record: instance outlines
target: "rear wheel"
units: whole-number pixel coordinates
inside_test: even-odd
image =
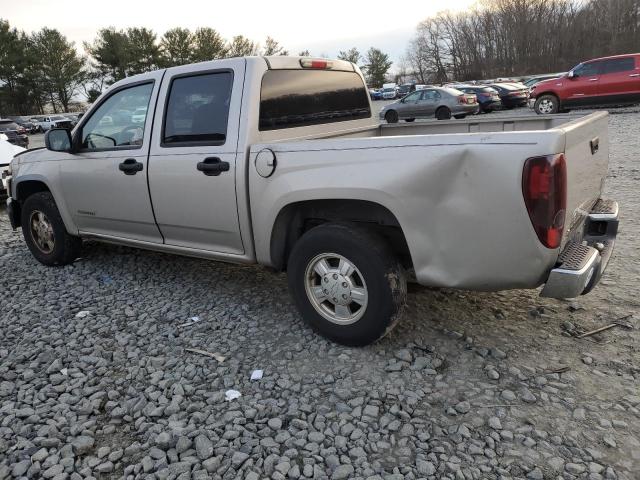
[[[71,263],[76,259],[80,252],[82,242],[80,238],[68,234],[52,195],[48,192],[39,192],[28,197],[21,208],[21,222],[23,234],[25,241],[33,256],[40,262],[49,266],[59,266]]]
[[[449,108],[447,107],[441,107],[439,108],[438,108],[435,115],[437,120],[446,120],[451,118],[451,112]]]
[[[535,103],[534,108],[537,114],[555,114],[559,112],[559,101],[554,95],[546,94],[537,98]]]
[[[399,320],[406,297],[406,281],[404,271],[395,254],[381,237],[361,227],[344,224],[326,224],[314,228],[305,233],[295,245],[288,262],[288,282],[291,293],[304,320],[318,333],[338,343],[353,346],[362,346],[372,343],[387,334]]]
[[[389,123],[397,123],[398,121],[398,116],[397,112],[393,110],[389,110],[385,115],[385,120]]]

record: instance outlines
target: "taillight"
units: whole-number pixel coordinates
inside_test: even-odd
[[[466,104],[466,97],[463,95],[458,97],[458,103],[462,104]]]
[[[560,246],[563,232],[566,209],[567,193],[567,182],[566,163],[564,154],[530,158],[525,161],[523,173],[522,187],[524,199],[529,216],[535,231],[540,241],[548,248],[554,249]]]

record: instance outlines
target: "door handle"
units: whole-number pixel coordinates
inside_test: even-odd
[[[123,172],[126,175],[135,175],[139,171],[143,171],[143,163],[137,162],[134,158],[130,158],[119,164],[119,170]]]
[[[205,160],[197,163],[197,170],[202,172],[208,176],[219,176],[222,172],[226,172],[230,170],[230,166],[228,162],[222,161],[217,157],[210,157],[205,159]]]
[[[636,73],[638,74],[630,74],[629,77],[640,77],[640,73]]]

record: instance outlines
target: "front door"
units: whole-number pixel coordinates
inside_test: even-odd
[[[236,190],[236,175],[245,175],[244,171],[236,171],[238,129],[245,65],[245,59],[231,59],[218,62],[214,70],[208,63],[168,69],[160,92],[161,104],[155,114],[153,140],[149,159],[150,177],[149,187],[157,222],[167,245],[234,254],[244,254],[238,218]]]
[[[599,72],[600,63],[598,60],[593,62],[585,63],[580,65],[573,70],[574,78],[567,78],[562,81],[566,86],[566,96],[563,104],[567,106],[574,106],[587,105],[594,102],[594,98],[598,95],[598,85],[600,78],[600,70]]]
[[[417,91],[410,94],[403,98],[398,108],[401,118],[414,118],[417,113],[418,102],[421,95],[421,91]]]
[[[138,109],[144,107],[153,110],[151,99],[156,97],[163,72],[152,72],[143,80],[115,90],[106,97],[83,118],[83,122],[74,132],[74,142],[80,142],[80,150],[75,154],[66,153],[62,155],[60,165],[60,179],[65,202],[75,221],[80,232],[160,243],[162,238],[154,220],[147,183],[148,167],[148,157],[151,129],[151,117],[147,117],[141,122],[132,122],[132,114]]]

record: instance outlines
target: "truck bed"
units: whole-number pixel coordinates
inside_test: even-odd
[[[538,241],[527,213],[522,191],[522,168],[527,158],[564,153],[567,165],[567,205],[562,245],[580,228],[586,214],[599,199],[608,165],[608,113],[599,112],[588,115],[569,115],[514,117],[487,116],[465,120],[433,121],[376,126],[252,146],[250,156],[265,148],[273,149],[278,167],[266,183],[250,171],[250,196],[273,208],[271,212],[251,204],[255,231],[266,229],[270,239],[270,228],[282,202],[305,201],[330,194],[331,198],[364,198],[383,206],[395,215],[405,234],[419,282],[427,285],[492,290],[507,288],[531,288],[541,284],[556,261],[561,249],[548,249]],[[261,260],[269,259],[268,242],[257,242],[256,251]]]

